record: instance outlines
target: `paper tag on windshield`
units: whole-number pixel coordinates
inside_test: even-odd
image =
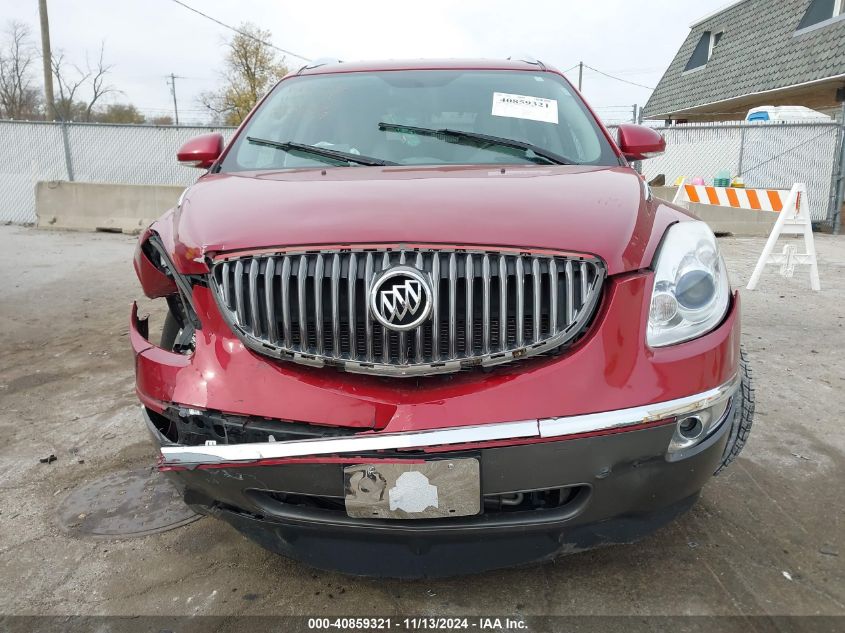
[[[513,94],[494,92],[493,96],[492,115],[498,116],[533,120],[558,124],[558,105],[556,100]]]

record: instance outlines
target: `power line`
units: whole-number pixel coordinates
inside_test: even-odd
[[[288,55],[298,58],[307,62],[313,61],[311,59],[284,49],[277,46],[269,42],[257,38],[250,34],[217,19],[198,10],[179,0],[171,0],[175,3],[223,27],[263,45],[270,47]]]
[[[615,75],[637,75],[648,74],[664,70],[664,67],[654,67],[650,68],[635,68],[617,69],[613,69],[606,71]]]
[[[654,90],[655,88],[650,86],[646,86],[646,85],[624,79],[604,72],[586,64],[584,64],[585,67],[599,74],[604,76],[621,82],[639,87],[650,90]]]

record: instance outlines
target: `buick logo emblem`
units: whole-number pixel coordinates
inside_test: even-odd
[[[432,294],[430,281],[422,271],[408,266],[396,266],[388,269],[373,281],[369,294],[370,309],[377,321],[386,328],[396,331],[408,331],[421,325],[430,315],[432,308]]]

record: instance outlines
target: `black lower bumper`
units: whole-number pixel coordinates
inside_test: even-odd
[[[690,508],[698,497],[697,493],[655,512],[619,517],[592,524],[572,526],[550,525],[541,530],[514,530],[493,534],[482,531],[471,533],[373,534],[360,531],[334,530],[282,523],[230,510],[220,510],[218,515],[246,536],[268,550],[303,562],[313,567],[361,576],[404,578],[444,577],[468,574],[550,560],[562,555],[575,553],[605,545],[636,542],[674,519]]]
[[[335,463],[307,463],[185,470],[169,473],[184,490],[186,502],[222,519],[265,548],[316,567],[357,575],[414,578],[464,574],[541,561],[602,545],[634,542],[672,520],[691,506],[720,463],[736,410],[731,405],[717,431],[697,446],[671,458],[666,453],[674,428],[672,424],[602,436],[456,452],[429,454],[426,458],[456,458],[470,454],[480,459],[482,495],[571,487],[578,490],[565,504],[555,508],[510,512],[488,512],[472,517],[429,520],[372,520],[351,518],[342,510],[284,502],[276,493],[343,499],[343,465]]]

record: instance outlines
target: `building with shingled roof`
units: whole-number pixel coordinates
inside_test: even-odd
[[[644,107],[644,118],[679,122],[741,120],[751,108],[768,105],[800,105],[835,116],[841,112],[841,103],[845,98],[845,0],[741,0],[692,24],[689,34]]]

